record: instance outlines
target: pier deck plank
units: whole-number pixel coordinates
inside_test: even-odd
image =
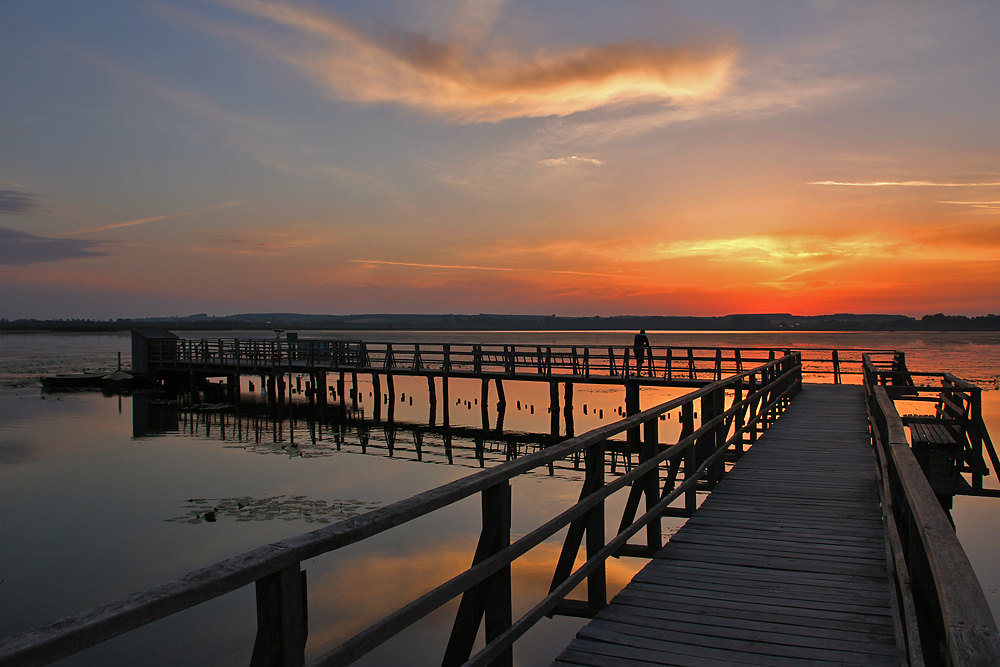
[[[674,537],[578,635],[553,665],[716,665],[721,666],[898,665],[881,515],[862,388],[842,385],[806,385],[787,410],[733,468]]]

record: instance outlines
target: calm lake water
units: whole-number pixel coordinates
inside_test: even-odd
[[[130,364],[130,336],[123,334],[0,334],[0,637],[15,634],[254,548],[412,495],[504,460],[503,440],[487,441],[479,458],[473,441],[455,437],[449,454],[441,435],[410,426],[428,424],[427,388],[424,379],[397,378],[396,429],[313,424],[301,403],[276,420],[265,410],[252,410],[261,398],[244,383],[245,408],[238,416],[206,398],[190,409],[146,394],[105,396],[99,392],[42,393],[38,379],[43,374],[115,369],[119,351],[126,369]],[[307,658],[314,657],[469,566],[479,533],[479,502],[474,499],[344,550],[307,562],[310,624]],[[653,345],[708,347],[775,347],[807,350],[865,348],[904,350],[911,371],[949,371],[982,386],[985,417],[994,441],[1000,441],[1000,333],[787,333],[649,332]],[[254,587],[246,588],[89,650],[59,664],[248,665],[255,630]],[[619,345],[631,343],[631,332],[309,332],[301,335],[385,342],[460,342],[559,345]],[[1000,550],[1000,499],[957,498],[952,516],[996,616],[1000,611],[1000,568],[993,555]],[[514,535],[524,534],[576,500],[581,476],[567,463],[549,476],[543,471],[513,483]],[[438,664],[456,611],[453,603],[371,654],[358,664]],[[505,382],[508,406],[504,426],[510,432],[546,434],[549,426],[547,385]],[[560,541],[542,544],[514,566],[515,615],[530,608],[546,592]],[[558,617],[540,624],[515,647],[516,665],[547,665],[572,637],[583,621]],[[613,421],[624,402],[624,391],[606,386],[576,386],[576,433]],[[479,382],[452,381],[452,426],[479,427]],[[625,558],[609,562],[609,593],[615,593],[645,561]],[[686,392],[680,389],[643,389],[644,409]],[[274,337],[272,332],[179,333],[184,337]],[[361,378],[361,408],[370,410],[375,399],[367,378]],[[608,509],[610,531],[617,527],[615,511]],[[664,523],[668,535],[680,524]]]

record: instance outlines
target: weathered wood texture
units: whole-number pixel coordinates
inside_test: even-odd
[[[886,561],[886,548],[863,392],[860,387],[807,385],[784,414],[750,449],[657,556],[586,626],[554,665],[897,665],[898,659]]]

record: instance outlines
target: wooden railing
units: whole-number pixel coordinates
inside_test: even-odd
[[[789,350],[774,348],[714,348],[654,346],[648,349],[640,367],[633,346],[598,346],[425,343],[393,343],[312,339],[292,341],[259,339],[150,340],[149,362],[161,368],[214,368],[222,372],[313,368],[317,370],[396,374],[554,378],[573,378],[596,381],[634,376],[678,384],[716,381],[784,355]],[[851,379],[860,384],[863,374],[863,354],[886,360],[898,371],[906,371],[905,354],[891,350],[812,348],[801,352],[806,376],[824,376],[837,385]]]
[[[469,375],[558,377],[565,376],[594,379],[639,375],[651,378],[682,381],[716,381],[786,354],[787,350],[760,348],[738,348],[654,347],[648,349],[640,368],[633,346],[577,346],[427,343],[385,343],[360,341],[228,339],[177,340],[150,340],[149,362],[164,368],[197,366],[251,372],[256,368],[283,369],[309,367],[321,370],[409,374]]]
[[[892,399],[893,388],[885,384],[894,377],[893,372],[866,360],[866,393],[879,473],[879,488],[887,534],[887,544],[898,621],[898,643],[910,666],[983,667],[1000,664],[1000,636],[981,587],[948,517],[911,450],[901,418]]]
[[[834,384],[852,383],[861,384],[864,380],[864,361],[867,356],[876,362],[893,370],[903,372],[907,371],[905,353],[901,351],[869,348],[811,348],[801,350],[804,378],[819,376],[827,378]]]
[[[930,409],[922,413],[901,415],[902,425],[911,431],[910,444],[922,468],[939,496],[972,495],[1000,497],[1000,490],[984,487],[984,477],[1000,472],[1000,461],[983,418],[981,388],[949,373],[917,372],[901,371],[872,359],[866,370],[870,383],[884,386],[890,399],[906,401],[910,405],[930,404]]]
[[[482,505],[482,531],[471,567],[314,660],[312,666],[349,664],[457,596],[463,596],[443,661],[445,665],[511,665],[513,643],[547,613],[592,614],[606,604],[605,559],[615,555],[652,555],[662,544],[661,518],[672,503],[681,499],[687,512],[695,509],[697,488],[712,487],[725,473],[727,460],[739,456],[778,416],[801,386],[801,360],[794,352],[700,388],[684,396],[558,444],[351,519],[256,549],[191,573],[175,581],[149,588],[0,643],[0,665],[42,665],[255,582],[257,595],[258,631],[251,665],[303,665],[306,636],[306,585],[302,562],[355,543],[480,493]],[[511,480],[530,471],[570,457],[582,457],[586,474],[578,502],[517,540],[510,541]],[[518,620],[512,619],[510,567],[517,558],[568,527],[549,593]],[[623,475],[605,480],[607,440],[625,432],[640,438],[639,462]],[[609,540],[605,535],[605,500],[613,494],[629,490],[618,534]],[[657,431],[660,416],[676,411],[682,427],[677,443],[662,443]],[[478,654],[469,656],[484,618],[486,645]],[[587,600],[566,600],[568,594],[586,580]],[[629,544],[629,539],[645,528],[645,544]],[[573,569],[579,550],[584,549],[585,564]]]

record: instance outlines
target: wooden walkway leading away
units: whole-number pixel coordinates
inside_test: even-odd
[[[750,449],[657,556],[579,634],[553,665],[682,665],[713,666],[898,665],[886,559],[886,547],[862,387],[806,384],[784,415]]]

